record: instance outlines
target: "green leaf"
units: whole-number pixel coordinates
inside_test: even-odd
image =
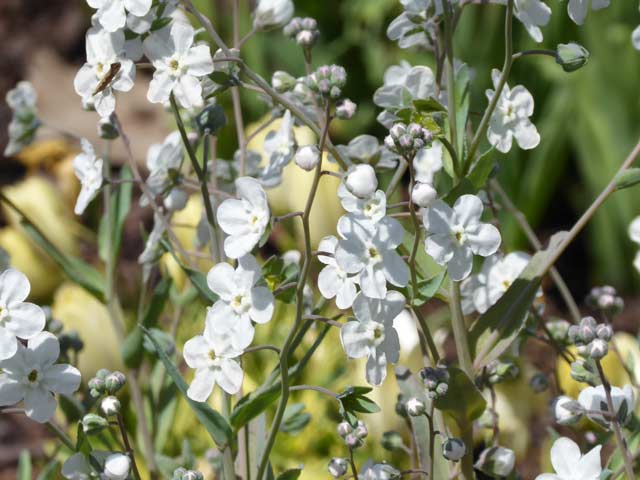
[[[365,396],[363,395],[370,392],[372,388],[366,387],[353,387],[349,386],[342,393],[337,396],[337,399],[340,403],[340,413],[346,421],[353,425],[357,422],[357,418],[356,413],[363,413],[368,414],[380,412],[380,409],[377,404]]]
[[[101,259],[106,262],[108,251],[108,232],[112,232],[111,242],[113,253],[113,257],[117,258],[119,254],[124,226],[128,214],[130,210],[133,187],[133,178],[130,168],[125,166],[121,171],[120,176],[121,183],[114,190],[111,195],[111,209],[113,224],[109,229],[106,216],[102,216],[99,228],[98,245],[98,252]]]
[[[216,444],[221,448],[230,443],[232,436],[231,428],[227,421],[216,411],[211,408],[207,403],[194,401],[187,396],[187,392],[188,386],[179,372],[171,360],[166,354],[161,346],[156,340],[151,332],[144,327],[140,326],[145,335],[154,346],[157,355],[175,384],[195,414]]]
[[[474,383],[465,372],[456,367],[448,367],[448,371],[450,376],[448,383],[448,389],[445,395],[439,397],[434,403],[435,407],[447,413],[453,417],[460,426],[467,425],[474,420],[480,417],[486,408],[486,401]]]
[[[446,108],[442,104],[432,97],[425,99],[419,99],[413,100],[413,105],[414,109],[422,114],[427,114],[437,112],[447,112]]]
[[[469,68],[467,64],[462,64],[456,73],[455,80],[456,122],[457,140],[456,150],[460,159],[465,158],[465,135],[469,110],[470,98],[470,83]]]
[[[416,440],[415,444],[419,463],[421,469],[426,470],[431,463],[430,452],[430,445],[431,441],[428,420],[426,416],[410,416],[409,419]],[[406,401],[411,398],[416,398],[424,403],[427,407],[427,411],[430,411],[431,400],[426,396],[424,388],[415,378],[412,374],[410,370],[402,366],[395,367],[395,376],[401,393]],[[448,469],[446,461],[440,453],[442,450],[442,445],[441,436],[435,434],[434,443],[434,478],[438,479],[443,478],[448,478]]]
[[[293,468],[284,471],[276,477],[276,480],[297,480],[303,470],[300,468]]]
[[[155,288],[148,308],[142,320],[142,324],[147,328],[154,327],[164,308],[166,302],[169,296],[171,285],[171,278],[165,276]],[[121,352],[125,365],[129,368],[135,369],[140,366],[143,358],[143,333],[139,328],[135,328],[125,339],[121,347]]]
[[[103,276],[95,269],[87,263],[78,258],[69,256],[60,251],[44,236],[40,230],[25,217],[23,217],[21,223],[25,231],[29,236],[57,265],[65,274],[70,279],[93,295],[100,301],[104,301],[104,296],[105,288]]]
[[[285,410],[282,423],[280,427],[280,431],[294,435],[296,435],[302,431],[309,423],[311,419],[311,415],[307,412],[304,411],[306,405],[302,403],[296,403],[287,406]]]
[[[491,148],[480,156],[474,165],[467,177],[473,186],[478,190],[482,189],[485,185],[493,170],[494,166],[493,157],[494,149]]]
[[[220,71],[215,71],[209,75],[209,78],[214,82],[220,85],[226,85],[232,82],[232,78],[230,74]]]
[[[440,289],[446,276],[446,272],[444,270],[431,279],[418,282],[418,292],[413,301],[413,306],[421,306],[436,295]],[[410,283],[407,288],[408,288],[410,293],[412,288]]]
[[[32,469],[31,456],[29,450],[23,449],[19,456],[17,473],[16,480],[31,480],[32,476]]]
[[[615,181],[616,189],[620,190],[634,186],[640,182],[640,168],[629,168],[615,177]]]
[[[205,303],[212,304],[218,300],[218,296],[209,289],[207,282],[206,275],[185,265],[175,253],[167,241],[163,239],[160,243],[166,251],[170,253],[176,262],[185,273],[194,287],[196,288],[201,298]]]
[[[620,452],[617,448],[612,454],[607,465],[607,469],[614,471],[614,472],[624,467],[624,461]],[[635,429],[627,438],[627,447],[630,452],[637,452],[640,447],[640,429]]]
[[[478,370],[497,358],[505,352],[524,328],[529,309],[534,300],[543,276],[546,272],[542,268],[546,262],[566,236],[567,232],[559,232],[552,237],[546,250],[540,251],[534,255],[525,269],[498,301],[474,323],[469,334],[469,339],[472,356],[474,360],[474,368]]]
[[[37,480],[57,480],[59,477],[58,473],[61,466],[58,460],[53,459],[45,465],[37,476]]]

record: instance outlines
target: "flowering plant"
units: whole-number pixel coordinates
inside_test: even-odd
[[[104,364],[81,379],[81,340],[60,327],[51,311],[29,301],[30,279],[7,264],[0,274],[0,408],[48,425],[62,444],[43,471],[70,479],[205,478],[212,474],[226,480],[294,480],[304,473],[304,459],[275,456],[282,435],[300,433],[312,419],[304,404],[290,401],[300,391],[329,398],[337,434],[325,464],[334,478],[395,479],[405,476],[435,478],[519,478],[516,451],[500,434],[499,388],[523,375],[522,352],[530,342],[546,342],[580,387],[574,395],[550,384],[543,372],[531,376],[529,388],[536,394],[552,391],[556,439],[549,453],[555,474],[541,473],[537,479],[634,478],[639,454],[635,372],[628,367],[628,383],[613,385],[605,362],[614,356],[627,368],[610,324],[624,304],[612,287],[594,287],[584,305],[584,316],[554,265],[606,200],[617,191],[640,183],[640,170],[631,167],[640,152],[640,142],[623,161],[618,172],[570,230],[557,232],[544,247],[500,184],[495,168],[513,149],[536,150],[544,141],[533,122],[535,98],[524,85],[509,86],[512,64],[534,54],[552,58],[567,74],[586,66],[590,53],[578,43],[559,44],[552,50],[515,50],[513,28],[522,28],[540,44],[553,11],[543,0],[400,0],[401,14],[388,26],[387,37],[401,47],[430,51],[435,68],[403,62],[388,68],[373,98],[385,136],[359,135],[344,146],[333,143],[332,128],[357,116],[358,106],[344,94],[352,79],[341,65],[315,65],[314,46],[321,41],[322,25],[312,18],[296,18],[293,0],[258,0],[252,13],[252,29],[241,38],[236,7],[233,40],[223,39],[214,23],[188,0],[86,0],[95,11],[86,36],[86,62],[75,76],[74,87],[83,108],[94,112],[102,146],[82,138],[72,168],[81,186],[73,209],[78,216],[99,212],[99,266],[62,250],[19,204],[1,192],[0,199],[20,220],[28,234],[74,284],[105,308],[121,349],[117,364]],[[460,19],[473,3],[504,12],[504,65],[479,79],[453,49]],[[176,130],[149,148],[144,175],[118,111],[143,70],[151,70],[147,101],[163,106]],[[140,285],[137,302],[117,281],[125,221],[130,215],[134,193],[154,217],[138,259]],[[245,46],[255,36],[281,33],[300,48],[301,78],[278,69],[268,81],[250,67]],[[395,380],[400,391],[395,408],[405,430],[383,432],[380,444],[394,454],[392,463],[359,455],[370,438],[366,416],[379,411],[377,388]],[[40,127],[35,89],[22,81],[6,98],[13,112],[6,155],[16,155],[34,141]],[[332,341],[341,348],[340,369],[356,371],[357,384],[338,390],[300,381],[322,344]],[[181,407],[196,419],[211,454],[191,447],[191,435],[178,436],[181,454],[168,456],[168,434],[180,420]],[[274,208],[276,192],[292,171],[305,187],[302,209]],[[502,240],[502,215],[514,217],[532,245],[528,251],[509,251]],[[232,160],[218,158],[218,140],[229,115],[220,99],[230,97],[237,140]],[[244,127],[242,93],[259,95],[269,113],[252,132]],[[569,0],[568,16],[579,26],[611,2]],[[544,301],[547,275],[563,299],[568,320],[553,318]],[[314,221],[334,199],[343,212],[326,230]],[[588,452],[567,436],[586,425],[596,429]],[[110,146],[123,145],[127,164],[116,174]],[[296,230],[299,249],[285,251],[277,236]],[[193,210],[198,211],[187,242],[180,232],[182,217]],[[421,354],[417,369],[404,355],[413,334]],[[487,88],[482,112],[471,112],[469,97]],[[630,240],[640,244],[640,219],[629,226]],[[447,318],[431,316],[432,306],[445,303]],[[253,362],[260,366],[259,377],[246,373]]]

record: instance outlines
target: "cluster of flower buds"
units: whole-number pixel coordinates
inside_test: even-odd
[[[112,372],[106,369],[100,369],[96,374],[96,376],[90,379],[88,383],[90,390],[90,395],[94,398],[98,398],[104,394],[113,395],[123,387],[126,382],[126,378],[124,374],[118,371]]]
[[[358,420],[356,427],[354,428],[346,421],[341,422],[337,427],[337,431],[339,435],[345,442],[349,449],[354,449],[364,445],[364,439],[368,436],[368,431],[365,425],[362,421]]]
[[[442,454],[446,459],[451,461],[456,462],[462,459],[466,453],[466,447],[464,442],[458,438],[452,437],[447,439],[442,444]]]
[[[6,98],[6,102],[13,112],[12,120],[9,125],[9,141],[4,151],[4,156],[11,156],[17,154],[26,146],[32,142],[41,123],[37,117],[36,104],[37,95],[33,87],[30,83],[22,81],[18,83],[16,87],[8,92]]]
[[[330,461],[328,465],[328,470],[332,477],[339,478],[343,476],[347,473],[348,467],[348,463],[347,459],[339,457],[333,457]]]
[[[448,390],[448,383],[450,379],[450,375],[446,368],[442,367],[431,368],[433,367],[427,367],[420,370],[419,374],[427,390],[428,397],[434,400],[444,396]]]
[[[390,128],[389,133],[384,140],[385,145],[389,150],[407,158],[411,158],[415,155],[417,151],[431,143],[433,139],[432,133],[427,129],[416,123],[411,123],[408,125],[400,122],[395,124]]]
[[[178,467],[173,473],[172,480],[204,480],[204,476],[201,472],[193,470],[189,470],[183,467]]]
[[[519,367],[511,360],[494,360],[487,365],[484,374],[484,380],[489,384],[493,385],[507,381],[514,380],[519,375],[520,371]]]
[[[315,45],[319,37],[320,33],[317,22],[314,18],[307,17],[303,18],[295,17],[283,28],[284,35],[293,39],[303,48],[308,49]]]
[[[614,287],[610,286],[602,286],[600,287],[594,287],[586,297],[586,302],[589,307],[595,310],[598,310],[610,316],[614,316],[620,313],[624,308],[624,301],[617,293]]]
[[[538,372],[531,377],[529,384],[530,388],[536,393],[541,393],[545,391],[549,388],[549,380],[547,376],[542,372]]]
[[[308,76],[306,80],[308,85],[311,90],[325,97],[336,100],[342,97],[342,90],[346,84],[347,76],[346,71],[342,66],[334,65],[325,65],[319,67],[316,71]]]
[[[577,346],[577,350],[579,355],[597,360],[601,359],[608,354],[608,343],[611,339],[613,335],[613,330],[608,324],[597,324],[596,320],[592,317],[584,317],[578,325],[573,325],[569,328],[568,335],[569,341]]]

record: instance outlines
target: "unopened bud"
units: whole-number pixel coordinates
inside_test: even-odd
[[[124,374],[120,372],[116,371],[107,376],[105,380],[105,385],[106,389],[110,394],[114,394],[124,386],[126,382],[126,378]]]
[[[595,360],[599,360],[605,357],[608,353],[608,343],[604,340],[597,338],[590,343],[589,350],[589,356]]]
[[[338,457],[333,457],[330,461],[328,465],[328,470],[331,475],[335,478],[339,478],[345,475],[348,469],[348,463],[346,459]]]
[[[337,425],[337,431],[339,436],[343,438],[344,438],[349,434],[353,432],[353,429],[349,423],[345,421],[342,422]]]
[[[572,425],[578,422],[581,417],[579,410],[581,407],[578,402],[567,396],[560,396],[553,402],[553,411],[557,423],[563,425]]]
[[[98,123],[98,135],[103,139],[108,140],[112,140],[118,138],[119,133],[116,127],[109,117],[101,117]]]
[[[531,388],[535,393],[539,393],[543,392],[547,390],[549,386],[549,381],[546,375],[542,373],[535,373],[530,380],[529,384]]]
[[[445,458],[451,461],[456,462],[463,458],[466,453],[466,447],[464,443],[461,439],[457,438],[448,438],[442,445],[442,453]]]
[[[420,207],[425,208],[429,206],[437,197],[437,191],[430,185],[426,183],[417,182],[414,186],[411,193],[411,198],[412,202]]]
[[[351,119],[355,114],[357,110],[357,106],[354,102],[349,99],[344,99],[336,105],[336,117],[340,119],[347,120]]]
[[[566,44],[560,44],[557,46],[556,57],[556,62],[562,67],[565,72],[572,72],[577,70],[584,66],[588,62],[590,55],[589,51],[582,46],[573,42]]]
[[[348,190],[354,195],[359,198],[368,198],[377,190],[378,184],[374,168],[367,164],[359,164],[350,167],[346,174],[344,182]]]
[[[422,415],[426,412],[426,408],[425,403],[415,397],[408,400],[405,405],[407,413],[411,416],[418,416]]]
[[[316,145],[307,145],[298,149],[294,157],[295,163],[301,168],[306,171],[311,171],[318,165],[320,158],[320,151]]]
[[[613,331],[610,325],[604,324],[600,324],[596,329],[596,336],[601,340],[608,342],[610,341],[613,335]]]
[[[128,478],[131,466],[131,461],[128,455],[119,453],[116,453],[108,456],[105,461],[104,473],[104,477],[109,480],[124,480]]]
[[[272,77],[272,85],[275,90],[279,93],[284,93],[289,91],[293,89],[297,82],[296,78],[284,71],[276,71]]]
[[[89,413],[84,416],[82,420],[82,426],[84,434],[90,435],[98,433],[107,428],[109,424],[108,420],[101,416],[96,414]]]
[[[386,450],[393,451],[403,449],[404,443],[401,436],[398,432],[394,431],[387,431],[389,432],[384,432],[382,438],[381,443],[382,447]]]
[[[100,407],[101,411],[107,416],[112,416],[117,415],[120,411],[121,406],[120,402],[116,397],[112,396],[108,396],[101,401]]]

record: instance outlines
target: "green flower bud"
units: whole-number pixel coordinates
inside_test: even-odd
[[[89,413],[84,416],[82,420],[82,427],[85,434],[89,435],[96,434],[100,432],[108,427],[108,420],[101,416],[96,414]]]
[[[272,76],[272,80],[271,82],[274,89],[279,93],[284,93],[289,91],[293,89],[297,82],[296,78],[284,71],[276,71]]]
[[[567,44],[560,44],[557,46],[556,61],[562,67],[565,72],[572,72],[577,70],[584,66],[589,61],[590,53],[584,47],[574,42],[571,42]]]
[[[387,431],[389,432],[384,432],[382,437],[381,444],[383,448],[389,451],[393,451],[402,449],[404,447],[404,443],[401,436],[398,432],[394,431]]]
[[[196,120],[198,127],[202,133],[214,134],[226,125],[226,117],[223,108],[218,105],[209,105],[200,112],[196,118]]]

